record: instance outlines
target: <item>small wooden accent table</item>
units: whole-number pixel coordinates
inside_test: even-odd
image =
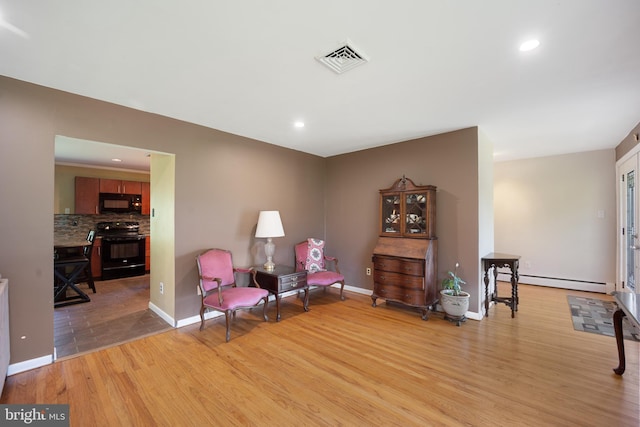
[[[518,279],[519,281],[518,269],[520,256],[498,253],[491,253],[481,258],[484,273],[485,293],[485,315],[489,317],[489,305],[490,301],[501,302],[511,307],[511,317],[513,318],[519,302],[518,291]],[[512,292],[511,297],[498,297],[497,292],[497,285],[489,298],[489,282],[488,271],[493,267],[494,285],[497,283],[498,267],[509,267],[511,271],[511,278]]]
[[[294,290],[304,290],[305,292],[303,307],[305,312],[310,310],[308,309],[309,293],[309,288],[307,284],[307,275],[306,271],[297,271],[294,267],[277,265],[273,271],[268,271],[262,266],[253,266],[254,280],[258,283],[260,287],[269,291],[275,295],[276,299],[276,305],[277,313],[276,320],[280,322],[280,300],[283,293]]]
[[[613,296],[619,308],[614,312],[613,317],[614,328],[618,351],[619,359],[619,366],[613,369],[617,375],[621,375],[624,373],[626,366],[622,321],[623,317],[627,317],[631,323],[640,328],[640,298],[638,294],[627,292],[614,292]]]

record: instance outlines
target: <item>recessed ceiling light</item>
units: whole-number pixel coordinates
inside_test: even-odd
[[[299,128],[303,128],[305,126],[304,122],[300,121],[298,121],[294,123],[294,127]]]
[[[525,42],[521,44],[520,49],[520,51],[524,51],[523,52],[532,50],[538,47],[540,43],[538,40],[534,39]]]
[[[122,162],[122,160],[118,158],[117,158],[110,159],[114,162]]]

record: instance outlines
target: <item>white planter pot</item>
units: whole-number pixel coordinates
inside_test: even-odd
[[[449,294],[453,291],[447,290],[441,290],[440,293],[441,294],[440,303],[446,314],[445,318],[449,320],[457,322],[457,325],[460,326],[460,322],[466,321],[465,315],[468,310],[469,306],[470,294],[463,291],[457,296]]]

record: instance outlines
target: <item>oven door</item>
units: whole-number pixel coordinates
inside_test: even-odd
[[[102,279],[107,280],[111,279],[143,275],[145,274],[145,237],[134,238],[112,237],[103,237],[102,246]]]

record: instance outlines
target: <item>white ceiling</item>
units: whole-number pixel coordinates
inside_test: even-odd
[[[56,163],[60,164],[77,165],[89,165],[102,168],[108,168],[125,169],[133,171],[150,171],[150,151],[133,148],[124,146],[70,138],[65,136],[56,136],[55,143],[55,155]]]
[[[330,156],[477,125],[494,145],[496,161],[559,154],[615,147],[640,120],[640,0],[395,0],[328,0],[318,1],[282,0],[191,0],[89,0],[33,1],[0,0],[0,74],[10,77],[210,127],[321,156]],[[314,59],[340,46],[347,38],[371,60],[339,76]],[[540,39],[540,48],[525,54],[517,50],[521,43],[530,38]],[[299,119],[307,124],[302,130],[292,125]]]

